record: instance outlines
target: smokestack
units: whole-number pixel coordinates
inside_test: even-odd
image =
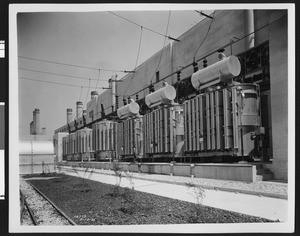
[[[76,104],[76,119],[78,119],[82,117],[83,107],[83,103],[80,101],[79,100]]]
[[[43,127],[42,130],[41,134],[44,135],[46,135],[46,127]]]
[[[98,92],[96,91],[92,91],[91,94],[91,100],[98,96]]]
[[[245,50],[247,50],[253,47],[254,47],[255,42],[254,41],[254,10],[244,10],[244,35],[250,35],[246,37],[244,41],[245,45]],[[250,34],[251,33],[253,34]]]
[[[34,130],[33,129],[33,121],[31,121],[30,124],[30,135],[33,135]]]
[[[72,110],[73,109],[69,108],[67,110],[67,124],[71,123],[72,117]]]
[[[33,134],[40,134],[40,111],[37,107],[33,112]]]

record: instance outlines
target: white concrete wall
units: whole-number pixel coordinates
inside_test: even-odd
[[[288,63],[287,46],[287,12],[279,11],[273,14],[270,19],[269,33],[270,61],[271,91],[271,106],[272,118],[273,162],[274,167],[273,167],[275,179],[280,179],[287,180],[287,175],[288,171],[287,167],[288,163],[288,152],[287,148],[288,142],[288,74],[287,67]]]

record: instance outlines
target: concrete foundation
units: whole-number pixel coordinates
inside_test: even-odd
[[[197,178],[207,178],[211,179],[232,180],[237,181],[256,182],[256,166],[248,164],[197,164],[165,163],[120,163],[98,162],[60,162],[59,165],[68,166],[75,166],[87,168],[91,168],[111,170],[118,168],[123,171],[127,172],[127,171],[144,173],[159,174],[167,175],[184,176],[193,176]]]

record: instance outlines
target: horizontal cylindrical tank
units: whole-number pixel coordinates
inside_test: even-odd
[[[138,103],[137,103],[132,99],[129,100],[132,101],[128,104],[122,107],[117,110],[117,114],[120,119],[123,119],[129,117],[134,116],[138,114],[139,114],[139,110],[140,108]]]
[[[191,80],[192,85],[195,89],[199,89],[204,85],[210,83],[214,84],[213,83],[213,81],[220,82],[225,82],[229,79],[231,78],[239,75],[241,70],[241,66],[239,60],[236,56],[230,56],[225,58],[218,62],[198,71],[192,75]]]
[[[21,141],[19,144],[19,154],[22,155],[26,155],[30,154],[35,155],[50,154],[54,154],[54,150],[53,143],[50,141]]]
[[[161,104],[171,104],[175,98],[176,96],[176,91],[174,87],[165,82],[163,87],[156,91],[147,95],[145,98],[145,102],[148,107],[151,108],[155,106],[157,106]]]

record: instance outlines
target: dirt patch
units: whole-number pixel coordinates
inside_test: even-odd
[[[36,186],[51,200],[79,225],[122,225],[155,224],[175,224],[198,223],[236,223],[259,222],[274,222],[270,220],[223,210],[168,198],[164,197],[132,190],[85,179],[66,175],[58,175],[59,179],[55,178],[45,180],[35,179],[28,180]]]

